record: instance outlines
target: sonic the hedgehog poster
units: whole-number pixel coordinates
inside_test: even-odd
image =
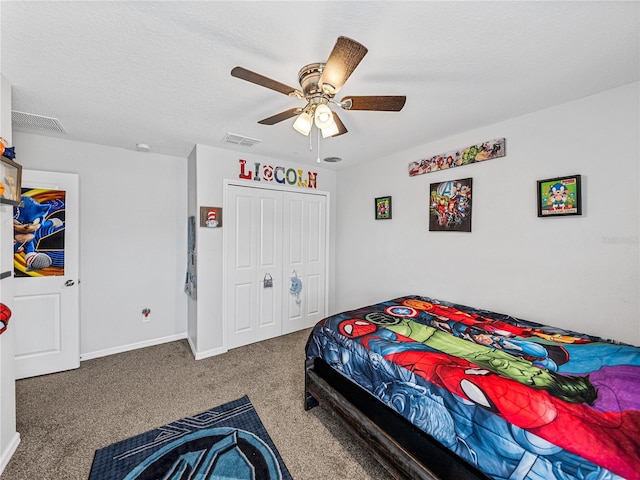
[[[64,243],[65,221],[65,191],[44,189],[22,189],[21,204],[14,208],[14,271],[16,277],[28,277],[59,276],[64,275]]]

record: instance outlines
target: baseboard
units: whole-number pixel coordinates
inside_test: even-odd
[[[187,337],[186,332],[181,334],[159,338],[137,343],[125,345],[119,347],[81,354],[80,360],[83,361],[106,356],[138,349],[162,344],[185,339]]]
[[[193,344],[193,340],[191,336],[187,335],[187,341],[193,354],[195,358],[196,356],[196,354],[197,350],[194,343]]]
[[[0,476],[4,471],[5,469],[20,443],[20,434],[16,432],[9,443],[9,444],[0,457]]]
[[[221,348],[212,349],[204,352],[193,352],[194,354],[195,360],[201,360],[209,357],[218,355],[227,352],[227,349]]]
[[[198,352],[190,337],[187,338],[188,341],[195,359],[196,360],[201,360],[209,357],[214,356],[225,353],[228,351],[226,348],[220,347],[203,352]]]

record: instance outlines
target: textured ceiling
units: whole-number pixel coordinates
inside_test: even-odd
[[[346,166],[630,83],[639,79],[640,3],[633,1],[424,2],[370,1],[313,2],[143,1],[96,2],[1,1],[1,72],[13,86],[13,110],[58,118],[68,133],[63,138],[133,149],[137,143],[148,143],[154,152],[186,157],[197,143],[296,162],[314,162],[317,156],[317,137],[306,138],[292,130],[293,118],[273,126],[258,125],[257,121],[290,108],[304,106],[304,102],[230,76],[232,67],[239,65],[296,88],[298,70],[306,64],[325,61],[339,35],[346,35],[368,46],[369,52],[337,96],[355,95],[407,95],[407,104],[401,112],[340,111],[340,116],[350,133],[321,141],[321,157],[340,156],[344,161],[329,168]],[[227,132],[262,140],[250,148],[220,142]]]

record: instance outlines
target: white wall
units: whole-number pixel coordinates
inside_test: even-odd
[[[196,233],[198,271],[198,291],[197,312],[195,304],[190,304],[189,319],[195,323],[196,337],[191,337],[192,325],[189,329],[191,347],[197,346],[195,354],[198,359],[225,351],[222,314],[223,308],[223,234],[226,209],[223,203],[224,198],[224,179],[239,180],[240,169],[239,159],[247,160],[247,173],[257,161],[262,165],[282,166],[288,168],[294,168],[317,173],[317,190],[329,192],[330,198],[330,251],[335,250],[335,223],[336,211],[334,199],[336,188],[336,172],[320,167],[313,159],[306,163],[289,163],[266,157],[254,155],[249,151],[244,155],[221,149],[197,144],[195,152],[189,159],[189,178],[195,178],[197,173],[197,192],[195,200],[190,198],[189,215],[196,215],[199,224],[199,206],[223,207],[223,227],[219,229],[196,228]],[[329,311],[333,310],[335,267],[331,255],[329,269]],[[260,183],[277,187],[277,182],[263,182]],[[255,180],[243,180],[258,185]]]
[[[80,180],[80,298],[81,360],[186,337],[187,319],[187,297],[183,290],[186,269],[187,181],[187,160],[182,158],[72,141],[61,138],[29,134],[15,131],[14,138],[17,153],[25,169],[78,173]],[[151,321],[143,324],[141,310],[146,307],[151,308]]]
[[[639,270],[639,86],[637,82],[613,90],[435,142],[338,172],[337,269],[336,279],[337,307],[340,311],[407,294],[418,294],[483,308],[531,320],[640,345]],[[430,182],[473,177],[472,233],[428,231],[428,203]],[[581,173],[583,182],[583,216],[561,218],[537,218],[536,180]],[[408,176],[408,162],[499,137],[506,137],[506,157],[415,177]],[[393,219],[378,221],[373,218],[373,198],[392,194]]]

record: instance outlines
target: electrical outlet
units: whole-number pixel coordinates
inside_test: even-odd
[[[142,313],[142,322],[144,323],[152,321],[150,316],[151,310],[148,308],[144,308],[141,313]]]

